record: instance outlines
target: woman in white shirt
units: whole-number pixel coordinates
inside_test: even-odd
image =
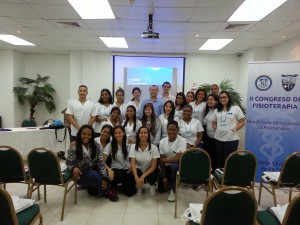
[[[188,104],[194,101],[195,99],[195,95],[193,91],[188,91],[186,95],[186,99],[187,103]]]
[[[97,117],[95,123],[94,122],[95,137],[99,137],[100,135],[101,124],[103,121],[107,121],[110,116],[110,112],[113,106],[112,107],[113,99],[111,93],[109,89],[102,89],[100,93],[100,97],[98,101],[98,103],[96,103]]]
[[[215,131],[212,127],[212,121],[214,118],[214,111],[217,106],[218,101],[219,99],[218,95],[213,94],[209,94],[207,98],[206,104],[205,115],[203,121],[204,134],[203,135],[203,141],[204,145],[203,148],[209,155],[211,159],[211,164],[213,172],[216,168],[215,150],[214,147],[214,137]]]
[[[105,148],[109,143],[111,138],[111,136],[113,132],[113,127],[111,125],[107,124],[106,124],[102,126],[100,134],[100,137],[95,138],[95,142],[96,142],[100,145],[100,149],[101,153],[102,154]]]
[[[203,125],[204,111],[205,113],[206,103],[207,94],[205,90],[206,89],[200,88],[196,91],[195,96],[195,101],[190,103],[189,103],[193,108],[193,118],[198,119]]]
[[[188,104],[187,103],[185,96],[182,92],[178,92],[180,93],[177,93],[175,103],[175,117],[179,118],[177,119],[182,119],[183,107]]]
[[[133,99],[132,97],[131,101],[128,102],[127,105],[133,105],[136,109],[137,115],[136,115],[139,120],[141,116],[140,117],[139,112],[140,100],[141,92],[140,88],[136,87],[135,86],[132,90]]]
[[[161,122],[162,130],[161,135],[161,139],[162,139],[168,136],[167,132],[167,126],[169,122],[174,120],[175,110],[175,106],[173,102],[174,101],[169,100],[164,103],[163,110],[164,113],[159,116],[160,122]]]
[[[126,134],[127,138],[127,144],[130,145],[135,143],[135,137],[138,129],[142,126],[141,122],[137,119],[136,113],[136,109],[133,105],[129,105],[128,107],[127,105],[125,121],[123,121],[122,125],[125,129]]]
[[[106,163],[106,161],[110,155],[112,159],[111,166],[106,164],[106,168],[108,172],[109,178],[111,181],[112,188],[111,191],[117,193],[117,184],[122,183],[123,190],[125,195],[129,197],[135,193],[135,181],[132,176],[128,176],[131,172],[131,167],[128,155],[128,150],[126,142],[127,140],[125,130],[121,125],[114,126],[112,140],[110,146],[104,150],[103,155],[103,159]]]
[[[244,127],[245,123],[245,117],[240,107],[232,105],[230,93],[227,91],[221,91],[219,95],[219,99],[217,107],[214,112],[214,118],[212,122],[212,128],[216,129],[214,137],[215,139],[215,147],[217,168],[223,168],[226,158],[233,152],[237,150],[239,143],[239,137],[237,131]]]
[[[117,126],[115,125],[119,125],[121,124],[120,121],[120,112],[121,114],[120,108],[116,107],[118,106],[113,106],[112,110],[111,108],[110,117],[106,120],[108,121],[103,121],[101,127],[105,125],[106,124],[111,125],[113,127]]]
[[[146,180],[150,185],[150,195],[155,197],[155,191],[154,184],[156,181],[158,175],[156,169],[158,160],[160,156],[158,149],[155,145],[151,144],[150,137],[150,133],[147,127],[143,126],[139,128],[136,138],[136,143],[131,146],[129,155],[131,162],[131,167],[132,171],[131,176],[133,176],[138,189],[136,195],[142,195],[142,187]]]
[[[125,94],[123,89],[121,88],[119,88],[115,93],[116,97],[116,101],[117,102],[113,103],[113,107],[114,106],[120,107],[119,108],[121,112],[121,114],[120,115],[122,120],[124,120],[126,112],[127,105],[128,104],[124,103],[124,94]]]
[[[161,138],[161,123],[158,117],[156,117],[153,105],[152,103],[146,103],[143,108],[143,114],[141,119],[142,125],[143,126],[148,128],[150,133],[150,137],[151,143],[157,146],[158,146]]]
[[[191,148],[193,147],[195,148],[200,146],[202,139],[204,130],[199,120],[192,118],[192,114],[193,110],[191,105],[185,105],[183,109],[183,118],[178,122],[179,126],[179,131],[180,135],[186,139],[187,143],[187,148]]]

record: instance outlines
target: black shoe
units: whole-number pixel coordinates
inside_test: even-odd
[[[66,160],[65,153],[64,151],[59,151],[57,154],[58,157],[64,160]]]
[[[116,192],[111,190],[106,192],[106,196],[110,201],[115,202],[119,200],[119,198]]]

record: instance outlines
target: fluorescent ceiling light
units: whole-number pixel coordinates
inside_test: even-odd
[[[113,13],[109,3],[108,4],[108,0],[68,0],[69,2],[76,11],[80,16],[83,19],[115,19],[115,17]]]
[[[259,21],[269,14],[274,10],[288,0],[246,0],[233,14],[228,20],[229,21]]]
[[[0,34],[0,40],[7,42],[14,45],[20,45],[31,46],[35,46],[35,45],[22,39],[12,35],[4,35]]]
[[[221,49],[233,40],[234,39],[209,39],[198,49],[201,50],[219,50]]]
[[[128,46],[124,37],[99,37],[104,43],[107,47],[112,48],[128,48]]]

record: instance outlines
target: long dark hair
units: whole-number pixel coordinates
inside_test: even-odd
[[[117,129],[121,129],[124,134],[122,141],[122,150],[123,156],[126,161],[128,154],[128,152],[126,142],[127,142],[127,138],[126,134],[125,129],[124,127],[120,125],[116,125],[113,129],[112,141],[111,144],[112,153],[112,157],[115,161],[116,152],[117,154],[118,148],[117,141],[114,135],[115,130]]]
[[[184,93],[180,92],[178,92],[176,96],[175,102],[175,106],[179,106],[179,110],[183,109],[184,106],[187,105],[186,97],[185,97]],[[177,101],[177,97],[180,96],[183,98],[183,103],[182,104],[178,104]]]
[[[141,94],[141,91],[139,87],[134,87],[132,90],[132,95],[137,89]],[[134,101],[134,97],[130,100],[133,101]]]
[[[148,149],[151,150],[151,142],[150,133],[149,129],[145,126],[143,126],[139,128],[137,133],[136,134],[136,138],[135,149],[137,152],[140,144],[140,140],[139,135],[141,129],[144,128],[147,130],[148,136],[147,141],[148,145]]]
[[[197,97],[199,93],[200,92],[204,92],[204,97],[203,102],[206,102],[207,97],[207,93],[205,89],[201,88],[197,89],[197,90],[194,97],[195,101],[197,101]]]
[[[136,124],[137,120],[136,115],[136,109],[133,105],[129,105],[128,107],[127,105],[126,112],[128,108],[130,108],[134,111],[133,120],[133,125],[134,123],[133,127],[133,130],[135,133],[136,129]],[[124,127],[126,127],[128,123],[129,119],[127,115],[127,112],[126,115],[126,119],[125,117]]]
[[[207,96],[207,100],[210,96],[213,97],[217,104],[217,102],[219,101],[219,96],[215,94],[210,94]],[[209,111],[210,110],[208,105],[206,101],[206,106],[204,114],[204,118],[208,113]],[[216,103],[215,107],[213,108],[217,108],[217,105]]]
[[[227,109],[227,111],[229,111],[232,105],[232,102],[230,94],[228,91],[221,91],[219,94],[219,98],[217,107],[217,111],[220,112],[223,110],[224,106],[221,104],[220,99],[220,95],[222,94],[226,94],[228,98],[228,103],[226,107]]]
[[[147,117],[145,113],[145,109],[148,107],[152,109],[151,119],[150,132],[153,136],[155,135],[156,123],[156,117],[153,105],[152,103],[146,103],[143,108],[143,114],[141,119],[142,125],[142,126],[147,127]]]
[[[82,131],[85,129],[87,129],[91,130],[91,138],[89,142],[89,148],[93,149],[92,150],[92,152],[90,158],[94,160],[96,158],[97,148],[97,147],[94,141],[94,130],[92,126],[86,124],[81,126],[77,134],[76,141],[76,160],[82,160],[83,158],[83,154],[82,143],[83,145],[81,138]]]
[[[191,93],[193,96],[193,102],[195,99],[195,93],[192,91],[188,91],[186,94],[186,96]]]
[[[112,126],[108,124],[104,124],[101,129],[101,131],[106,128],[108,128],[110,132],[110,137],[112,135],[113,131],[113,127]],[[110,141],[110,138],[108,138],[108,141],[107,139],[106,143],[107,145]]]
[[[170,103],[172,108],[172,110],[169,115],[168,118],[168,122],[173,121],[174,120],[175,110],[175,106],[173,102],[174,101],[169,100],[165,102],[163,108],[164,114],[165,112],[165,108],[166,104]]]
[[[107,92],[109,95],[109,100],[108,101],[111,105],[113,102],[113,100],[112,95],[109,89],[103,88],[105,89],[102,89],[100,93],[100,97],[98,101],[100,104],[103,104],[104,102],[101,97],[103,92]]]

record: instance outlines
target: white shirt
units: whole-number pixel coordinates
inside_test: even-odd
[[[125,160],[124,158],[122,150],[120,146],[118,146],[118,149],[115,155],[115,159],[114,160],[112,156],[112,161],[111,168],[114,169],[119,169],[126,170],[130,168],[130,163],[128,155],[127,154],[127,158]],[[112,155],[111,144],[110,142],[107,146],[107,148],[105,148],[103,154],[108,155],[106,156]],[[127,150],[128,152],[128,149]]]
[[[162,139],[168,136],[167,129],[168,119],[164,117],[164,114],[161,114],[159,117],[159,119],[161,123],[161,128],[162,126],[161,131],[161,139]]]
[[[176,107],[175,109],[175,113],[174,118],[177,117],[178,119],[182,119],[183,113],[183,108],[180,110],[179,111]]]
[[[127,106],[131,105],[135,107],[136,111],[136,117],[140,119],[141,117],[141,115],[139,115],[139,111],[140,107],[139,109],[140,103],[140,101],[138,106],[135,102],[136,101],[129,101],[127,104]]]
[[[217,121],[217,128],[215,133],[214,138],[220,141],[230,141],[239,140],[239,136],[238,136],[237,132],[233,132],[231,129],[235,128],[237,125],[239,120],[245,117],[240,107],[236,106],[231,106],[230,110],[226,112],[223,111],[219,112],[215,108],[213,121]]]
[[[107,124],[112,126],[113,128],[115,125],[113,125],[109,117],[107,121],[103,121],[101,124],[100,131],[101,131],[103,126]],[[119,124],[119,122],[117,122],[116,125],[120,125]]]
[[[104,149],[109,147],[109,142],[104,148],[100,141],[101,136],[94,139],[94,141],[98,143],[100,146],[100,154],[101,154],[106,150]]]
[[[127,142],[130,139],[135,139],[136,135],[136,134],[138,130],[142,125],[142,123],[138,120],[136,120],[136,127],[135,131],[133,130],[134,126],[134,123],[131,124],[131,126],[128,122],[127,125],[124,127],[125,121],[123,121],[122,126],[125,128],[126,135],[127,137]]]
[[[70,100],[68,103],[66,114],[73,115],[75,120],[80,127],[85,124],[89,124],[88,123],[92,117],[97,115],[97,113],[95,105],[92,101],[88,100],[83,104],[77,99],[73,99],[75,100]],[[76,136],[78,131],[71,123],[71,134],[72,136]]]
[[[161,99],[163,103],[164,103],[169,100],[173,101],[174,104],[176,99],[175,96],[173,96],[170,94],[167,96],[165,96],[161,95]]]
[[[215,131],[216,130],[212,128],[212,122],[215,117],[214,110],[215,109],[209,109],[208,113],[207,114],[204,118],[203,121],[204,125],[206,125],[206,131],[207,135],[211,138],[214,138]]]
[[[162,131],[160,119],[157,117],[156,116],[155,125],[155,133],[153,136],[151,132],[150,133],[150,137],[151,143],[157,145],[157,147],[159,143],[161,138],[161,129]],[[149,130],[150,130],[151,122],[150,120],[147,120],[147,124],[146,125]]]
[[[110,118],[110,113],[113,106],[113,105],[109,104],[111,105],[106,106],[102,104],[98,103],[96,103],[97,117],[100,118]],[[95,121],[94,126],[94,130],[96,133],[100,133],[101,129],[100,131],[101,126],[101,122]]]
[[[191,105],[193,109],[193,115],[192,117],[199,120],[201,123],[202,124],[203,124],[203,120],[206,107],[206,103],[204,102],[201,103],[197,105],[196,104],[195,102],[192,102],[188,104]]]
[[[160,156],[158,149],[155,145],[151,144],[151,149],[150,151],[147,145],[147,147],[143,152],[139,147],[137,151],[135,149],[135,144],[131,146],[129,156],[131,158],[135,158],[136,160],[136,168],[140,170],[144,173],[150,168],[151,168],[152,162],[153,159],[157,159],[161,157]]]
[[[165,155],[167,157],[173,157],[178,153],[182,153],[186,150],[187,144],[186,140],[182,137],[178,135],[177,136],[175,140],[176,141],[170,142],[168,137],[164,138],[160,141],[159,147],[160,153],[161,155]],[[167,165],[170,163],[166,164]]]
[[[197,133],[199,132],[203,132],[204,130],[199,120],[192,118],[188,125],[184,120],[180,119],[178,123],[179,125],[179,131],[180,135],[184,138],[186,138],[187,143],[191,145],[194,145],[197,139]]]

